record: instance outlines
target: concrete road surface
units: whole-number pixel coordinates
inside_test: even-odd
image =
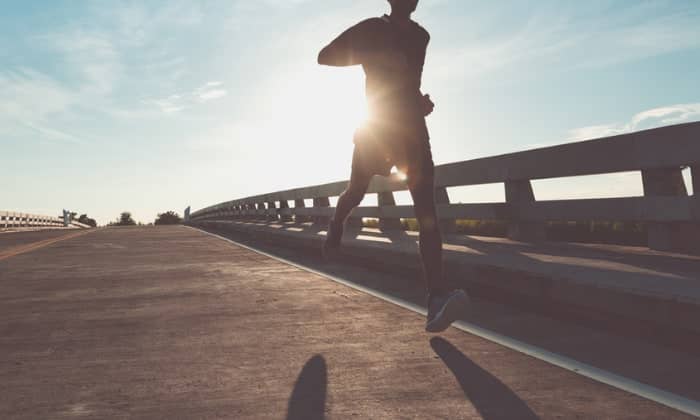
[[[48,244],[0,260],[0,419],[77,418],[350,418],[686,418],[680,412],[596,382],[455,329],[434,337],[423,332],[424,319],[419,315],[321,277],[191,229],[180,227],[102,229]]]

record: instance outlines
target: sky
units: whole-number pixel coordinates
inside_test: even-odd
[[[379,16],[389,9],[385,0],[333,0],[109,1],[29,0],[3,3],[0,32],[0,209],[56,215],[64,208],[94,217],[101,225],[117,218],[121,211],[130,211],[138,222],[151,223],[158,213],[192,206],[193,210],[220,202],[257,194],[348,179],[354,128],[364,116],[364,77],[359,67],[333,68],[316,65],[317,52],[341,31],[367,17]],[[700,120],[700,2],[696,0],[648,1],[523,1],[421,0],[414,18],[431,33],[422,86],[436,104],[435,112],[428,118],[434,161],[440,164],[599,137],[663,125]],[[537,199],[641,195],[641,176],[631,173],[533,182]],[[472,202],[503,201],[503,185],[450,189],[451,201]]]

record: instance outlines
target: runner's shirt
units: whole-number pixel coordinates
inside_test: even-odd
[[[374,120],[384,124],[401,125],[411,131],[411,137],[415,136],[428,140],[428,135],[424,113],[422,95],[420,91],[421,81],[427,46],[430,39],[428,32],[412,20],[406,26],[393,23],[387,14],[379,18],[371,18],[363,21],[345,31],[329,45],[333,50],[346,54],[348,64],[362,64],[366,77],[366,92],[370,121]],[[398,70],[385,67],[379,59],[375,62],[357,62],[355,56],[360,52],[380,54],[385,53],[400,53],[405,57],[407,65],[404,69]]]

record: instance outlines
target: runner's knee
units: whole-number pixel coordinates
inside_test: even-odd
[[[358,205],[362,200],[366,192],[366,187],[352,183],[350,184],[343,194],[344,198],[351,204],[354,206]]]

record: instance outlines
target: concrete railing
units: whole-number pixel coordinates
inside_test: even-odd
[[[64,211],[64,217],[50,216],[8,211],[0,211],[0,229],[33,228],[75,228],[88,229],[92,227],[71,219],[70,212]]]
[[[86,224],[81,223],[77,221],[71,221],[70,224],[72,226],[84,229],[88,229],[92,228],[92,227]]]
[[[0,229],[18,228],[27,227],[64,227],[64,219],[59,217],[32,214],[6,211],[0,211]]]
[[[503,220],[509,223],[509,237],[516,240],[533,241],[543,239],[546,221],[632,221],[648,223],[648,245],[655,249],[685,248],[688,242],[700,238],[700,201],[697,197],[700,190],[700,123],[687,123],[598,139],[436,166],[435,186],[439,217],[444,230],[451,230],[456,219],[489,220]],[[334,211],[328,198],[338,196],[346,187],[348,181],[344,181],[265,194],[233,200],[208,207],[191,214],[190,223],[209,220],[257,218],[285,221],[312,221],[325,224]],[[532,180],[624,172],[641,171],[644,197],[536,201],[531,184]],[[367,192],[378,195],[378,207],[358,207],[351,215],[351,223],[364,218],[378,218],[382,227],[396,227],[400,219],[414,217],[412,206],[396,205],[392,192],[406,190],[406,184],[396,177],[374,177]],[[450,204],[447,187],[502,183],[505,189],[506,203]],[[691,168],[694,197],[688,195],[682,176],[682,169]],[[312,200],[314,206],[306,207],[304,200]]]

